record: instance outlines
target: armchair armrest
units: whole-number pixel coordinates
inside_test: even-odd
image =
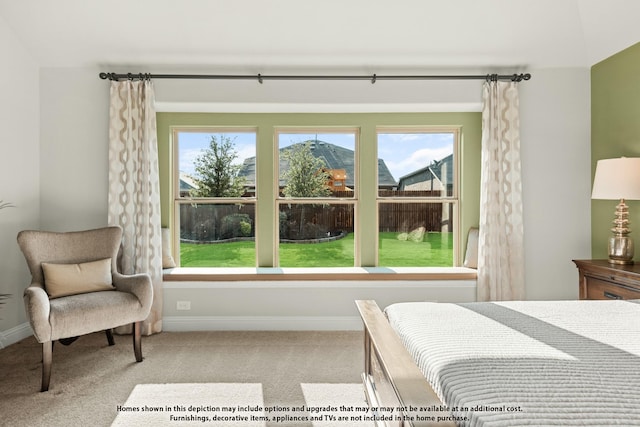
[[[118,291],[131,293],[137,297],[145,312],[149,312],[153,301],[153,288],[150,276],[146,273],[142,273],[130,275],[124,275],[120,273],[113,273],[113,284]]]
[[[52,329],[49,321],[50,307],[49,298],[41,283],[32,282],[25,290],[23,296],[25,307],[34,335],[38,342],[43,343],[51,340]]]

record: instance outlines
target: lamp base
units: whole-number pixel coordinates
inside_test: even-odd
[[[627,265],[634,264],[633,258],[634,256],[634,247],[633,240],[627,235],[614,235],[609,238],[608,251],[609,255],[608,262],[611,264]]]

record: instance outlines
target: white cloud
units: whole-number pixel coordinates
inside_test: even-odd
[[[439,160],[451,154],[451,147],[438,147],[436,148],[427,148],[419,149],[413,152],[407,157],[403,158],[391,155],[391,156],[382,157],[390,170],[394,178],[398,179],[403,176],[425,167],[434,161]]]
[[[194,162],[197,157],[202,153],[202,149],[198,148],[191,148],[187,149],[181,149],[179,155],[179,170],[188,174],[194,174]]]

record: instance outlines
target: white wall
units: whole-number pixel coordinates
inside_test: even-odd
[[[98,79],[98,69],[86,68],[54,68],[42,70],[40,77],[41,96],[40,100],[41,112],[41,227],[46,230],[59,231],[80,230],[107,225],[108,158],[108,144],[109,84]]]
[[[373,299],[382,307],[400,301],[467,302],[474,300],[476,293],[474,280],[459,280],[428,282],[377,281],[373,282],[347,280],[335,281],[278,282],[274,281],[236,282],[165,282],[164,329],[173,331],[192,330],[289,330],[349,330],[360,329],[362,325],[357,313],[354,301],[360,299]],[[178,311],[175,304],[179,301],[190,301],[191,311]]]
[[[1,17],[0,19],[0,77],[2,84],[0,99],[0,127],[2,134],[0,141],[0,200],[13,203],[16,207],[0,210],[0,293],[8,293],[13,296],[6,304],[0,307],[0,348],[22,337],[23,333],[30,333],[30,329],[23,327],[26,320],[22,300],[23,289],[28,285],[30,277],[26,264],[16,242],[16,235],[22,229],[39,227],[39,197],[40,166],[39,135],[40,122],[39,107],[38,66],[17,39]]]
[[[532,70],[533,78],[521,86],[520,93],[522,171],[523,177],[525,248],[525,267],[527,299],[572,299],[578,297],[578,272],[571,259],[587,259],[591,257],[590,206],[591,171],[590,166],[590,69],[547,69],[543,70]]]
[[[570,259],[588,257],[590,239],[589,176],[589,71],[585,69],[531,70],[533,79],[521,84],[521,110],[525,220],[526,270],[527,292],[530,299],[572,298],[577,296],[577,274]],[[108,82],[98,79],[98,71],[113,71],[88,68],[43,69],[41,73],[42,155],[41,181],[42,193],[42,228],[59,230],[102,226],[106,222]],[[352,111],[367,105],[387,105],[394,109],[414,107],[436,110],[459,108],[460,104],[479,108],[481,82],[379,82],[374,85],[368,82],[266,82],[263,86],[255,82],[187,81],[157,80],[155,97],[162,109],[185,108],[214,109],[218,101],[241,111],[251,104],[257,109],[320,108],[337,108],[329,104],[339,102],[338,110]],[[218,301],[225,301],[227,314],[236,312],[245,317],[273,315],[264,308],[263,301],[279,301],[277,314],[298,319],[302,307],[307,306],[321,291],[306,287],[302,290],[265,289],[234,292],[228,288],[193,288],[182,290],[174,286],[165,290],[165,314],[174,320],[191,312],[175,312],[175,302],[187,298],[200,304],[197,313],[216,317]],[[372,289],[332,288],[327,294],[336,297],[314,305],[313,316],[350,317],[356,314],[352,299],[369,295],[390,303],[398,294],[396,289]],[[444,301],[468,299],[468,293],[456,294],[431,289],[427,292],[412,291],[411,297]],[[281,303],[283,292],[289,296],[286,304]]]

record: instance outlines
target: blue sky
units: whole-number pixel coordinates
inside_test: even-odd
[[[179,141],[179,171],[189,174],[193,174],[194,170],[193,161],[200,155],[202,151],[208,148],[211,140],[211,135],[216,135],[219,140],[221,133],[180,132],[178,137]],[[240,133],[225,132],[224,135],[229,136],[235,145],[235,150],[238,155],[235,163],[242,164],[244,160],[249,157],[255,157],[256,153],[255,147],[256,143],[256,136],[254,132]]]
[[[396,180],[403,176],[426,166],[435,160],[439,160],[453,153],[453,146],[454,140],[453,134],[433,134],[421,133],[389,134],[378,134],[378,158],[382,158]]]
[[[380,133],[378,137],[378,157],[383,159],[396,180],[407,174],[424,167],[433,161],[442,159],[453,152],[453,134],[399,133]],[[221,135],[217,133],[207,133],[181,132],[179,136],[180,151],[179,156],[179,166],[181,171],[189,174],[193,174],[193,161],[201,152],[209,146],[210,135]],[[256,156],[255,143],[255,133],[225,133],[234,141],[238,157],[237,162],[242,163],[245,158]],[[316,138],[320,140],[354,150],[355,140],[353,134],[322,134],[318,133]],[[296,143],[315,138],[317,134],[280,134],[280,148]],[[361,142],[361,149],[367,143]]]

